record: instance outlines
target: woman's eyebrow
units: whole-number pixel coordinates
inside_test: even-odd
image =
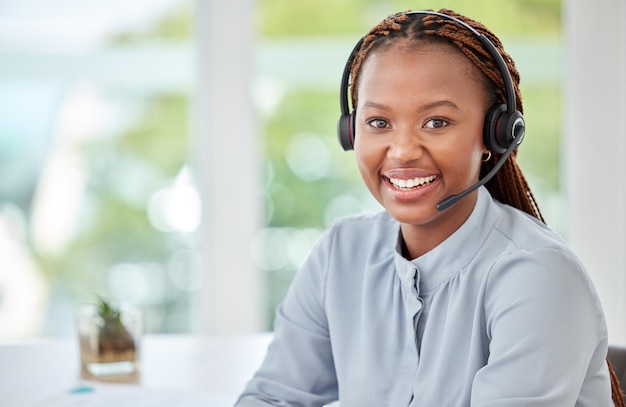
[[[425,111],[439,107],[449,107],[456,110],[461,110],[458,105],[453,102],[449,100],[439,100],[419,106],[418,110]],[[363,105],[363,108],[367,107],[374,108],[382,110],[390,110],[390,108],[386,105],[370,101],[366,101]]]
[[[363,106],[365,109],[365,107],[369,107],[378,109],[383,110],[390,110],[390,108],[386,105],[380,104],[375,102],[367,101],[366,101]]]
[[[420,105],[420,110],[429,110],[438,107],[448,107],[452,108],[456,110],[461,110],[454,102],[447,100],[439,100],[441,101],[437,101],[421,106]]]

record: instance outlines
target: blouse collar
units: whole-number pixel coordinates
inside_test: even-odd
[[[486,188],[482,187],[478,189],[478,196],[476,204],[468,219],[456,231],[440,244],[425,254],[411,261],[406,260],[402,255],[402,238],[399,232],[396,246],[394,262],[396,270],[402,282],[413,287],[418,287],[421,294],[430,291],[449,279],[470,263],[479,251],[495,221],[495,216],[489,211],[494,209],[492,198]]]

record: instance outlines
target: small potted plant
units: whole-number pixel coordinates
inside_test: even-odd
[[[139,367],[139,342],[141,334],[141,320],[136,308],[122,308],[114,306],[107,300],[100,298],[97,304],[81,308],[78,317],[78,327],[82,374],[84,378],[115,381],[132,381],[138,377]]]

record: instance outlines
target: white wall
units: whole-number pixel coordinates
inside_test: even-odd
[[[600,294],[608,320],[610,342],[626,344],[626,127],[624,121],[626,117],[626,5],[625,0],[568,0],[564,2],[565,10],[564,18],[567,52],[565,92],[565,132],[563,141],[565,164],[563,173],[566,184],[569,213],[569,240],[589,270]]]
[[[250,242],[260,224],[260,157],[258,137],[255,128],[251,92],[253,72],[255,0],[219,1],[196,0],[195,6],[198,47],[194,113],[193,117],[195,146],[192,153],[203,200],[203,224],[200,238],[205,256],[205,279],[195,319],[201,332],[218,333],[232,333],[256,331],[264,327],[264,315],[262,278],[250,258]]]

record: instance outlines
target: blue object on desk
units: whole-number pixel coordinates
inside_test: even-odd
[[[79,386],[69,391],[73,394],[78,394],[91,393],[95,391],[96,390],[92,387],[82,385],[84,386]]]

